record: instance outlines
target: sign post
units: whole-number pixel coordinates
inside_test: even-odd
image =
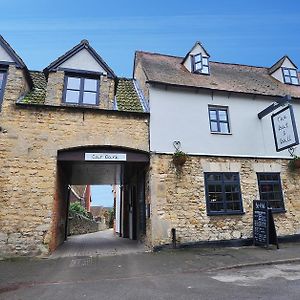
[[[255,246],[263,246],[268,248],[269,244],[273,244],[277,246],[277,249],[279,249],[277,235],[271,208],[268,208],[268,201],[262,200],[254,200],[253,203],[253,242]]]

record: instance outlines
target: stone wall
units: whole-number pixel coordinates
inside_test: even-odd
[[[69,212],[68,234],[71,235],[76,235],[90,233],[96,232],[100,229],[98,223],[81,215],[74,213]]]
[[[171,243],[171,229],[176,228],[178,242],[185,243],[201,241],[208,241],[252,238],[252,201],[259,198],[257,178],[256,172],[280,172],[286,212],[274,214],[278,235],[300,234],[300,194],[299,190],[300,182],[300,173],[289,173],[286,160],[230,158],[221,158],[190,156],[181,170],[177,171],[172,162],[172,156],[153,154],[151,158],[150,184],[151,200],[151,238],[152,246]],[[241,215],[213,216],[207,216],[204,179],[204,172],[239,172],[243,206],[245,214]]]
[[[22,71],[10,66],[3,104],[0,114],[0,214],[0,256],[29,255],[47,254],[54,234],[53,229],[53,223],[57,222],[58,226],[62,221],[57,214],[55,204],[59,202],[60,194],[55,194],[56,188],[57,164],[57,154],[58,150],[75,147],[112,145],[148,151],[148,115],[123,113],[94,109],[69,108],[20,105],[16,105],[16,101],[26,90],[27,86]]]
[[[46,95],[45,104],[50,105],[59,106],[66,105],[62,103],[64,87],[64,81],[65,73],[62,71],[55,72],[50,72],[48,76],[47,90]],[[109,110],[113,109],[114,103],[114,92],[115,84],[114,79],[110,78],[106,76],[102,75],[100,79],[99,102],[99,106],[94,108],[106,109]]]

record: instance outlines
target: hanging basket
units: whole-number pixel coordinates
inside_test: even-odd
[[[289,162],[288,166],[290,171],[294,171],[298,169],[300,169],[300,160],[299,158],[295,158]]]
[[[294,161],[294,165],[296,169],[300,169],[300,159],[295,159]]]
[[[179,155],[175,155],[177,154],[173,155],[173,162],[175,166],[180,166],[184,165],[185,161],[186,163],[187,157],[185,154]]]

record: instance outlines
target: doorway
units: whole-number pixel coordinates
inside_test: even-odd
[[[57,165],[57,178],[52,235],[52,239],[50,245],[51,252],[70,239],[68,229],[70,213],[70,187],[75,186],[111,186],[114,199],[113,208],[114,219],[113,229],[111,232],[120,247],[122,239],[126,248],[128,244],[125,240],[135,241],[137,245],[145,239],[146,231],[145,196],[145,176],[149,163],[149,157],[148,153],[125,148],[115,147],[91,147],[87,148],[79,148],[59,151]],[[96,238],[99,250],[101,245],[101,234],[98,233]],[[107,240],[107,235],[103,234],[103,241]],[[90,238],[93,233],[88,233]]]

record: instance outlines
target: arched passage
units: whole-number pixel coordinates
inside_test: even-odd
[[[117,206],[115,219],[117,223],[118,235],[122,237],[137,240],[143,240],[146,233],[145,218],[145,176],[149,163],[149,153],[142,151],[128,148],[112,146],[94,146],[90,147],[81,147],[69,149],[65,149],[58,151],[57,160],[57,170],[56,191],[54,199],[52,234],[52,239],[50,245],[50,251],[52,252],[67,239],[68,214],[69,200],[69,185],[112,185],[117,187]]]

